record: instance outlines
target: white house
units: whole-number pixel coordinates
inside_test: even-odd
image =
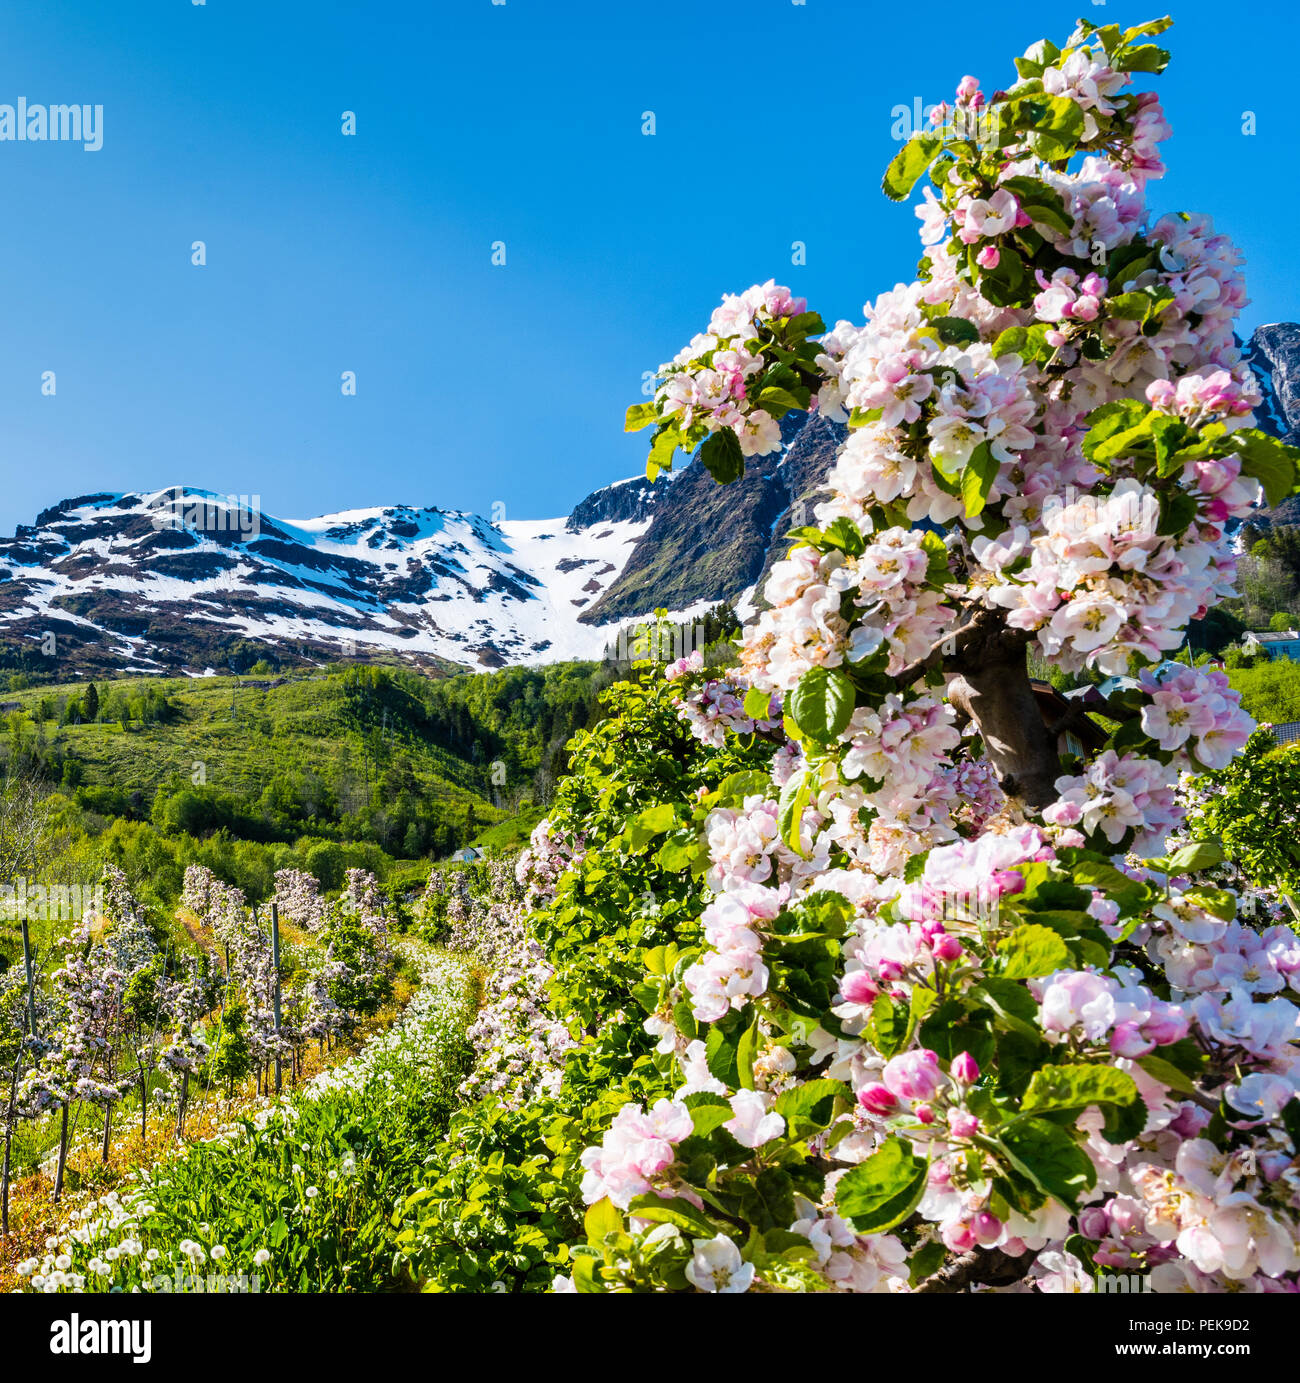
[[[1262,652],[1271,660],[1283,657],[1300,660],[1300,631],[1289,630],[1285,631],[1257,633],[1252,631],[1247,634],[1243,642],[1243,650],[1252,653]]]

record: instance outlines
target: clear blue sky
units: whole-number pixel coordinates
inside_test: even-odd
[[[641,468],[645,441],[621,436],[623,408],[639,397],[640,378],[700,328],[720,294],[775,275],[834,321],[914,270],[917,220],[879,195],[894,104],[943,99],[968,70],[992,89],[1011,78],[1010,58],[1039,36],[1066,37],[1077,15],[1128,24],[1160,14],[1171,0],[920,6],[849,0],[506,0],[343,3],[269,0],[5,0],[0,15],[0,102],[103,104],[104,148],[95,154],[67,144],[0,143],[0,447],[0,529],[69,494],[181,484],[260,496],[269,512],[297,516],[380,503],[435,504],[525,518],[562,514],[592,488]],[[1261,189],[1294,183],[1296,7],[1281,0],[1239,6],[1172,0],[1174,63],[1161,85],[1176,134],[1167,149],[1173,173],[1152,191],[1160,208],[1205,210],[1246,249],[1252,304],[1244,324],[1300,317],[1294,262],[1296,203],[1265,202]],[[57,397],[40,396],[41,371],[57,371]],[[358,396],[340,395],[341,371],[357,371]],[[190,266],[192,241],[207,242],[207,267]],[[807,266],[790,266],[792,241],[807,242]],[[356,111],[357,136],[340,134],[343,111]],[[495,240],[507,244],[506,267],[489,262]],[[1258,134],[1240,133],[1244,110],[1256,112]],[[655,111],[657,135],[640,133],[645,110]],[[951,36],[928,37],[946,14]]]

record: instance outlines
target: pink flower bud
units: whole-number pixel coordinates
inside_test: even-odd
[[[979,251],[976,257],[977,264],[982,268],[988,270],[996,269],[1000,261],[1000,251],[995,245],[988,245]]]
[[[966,1138],[973,1137],[980,1127],[979,1119],[965,1111],[955,1109],[949,1112],[948,1119],[949,1128],[952,1135],[957,1138]]]
[[[1169,408],[1175,403],[1177,394],[1176,387],[1170,380],[1155,380],[1147,386],[1146,393],[1147,400],[1155,407],[1165,409]]]
[[[992,883],[998,897],[1007,896],[1013,896],[1023,892],[1026,886],[1024,874],[1017,870],[998,870],[992,876]]]
[[[861,1088],[858,1093],[858,1100],[861,1106],[870,1113],[880,1116],[887,1115],[897,1107],[897,1097],[882,1083],[874,1083]]]
[[[1146,1039],[1135,1022],[1124,1022],[1117,1025],[1110,1035],[1109,1046],[1112,1054],[1118,1057],[1134,1058],[1146,1055],[1154,1049],[1155,1043]]]
[[[986,1211],[976,1215],[972,1222],[972,1229],[978,1244],[987,1247],[995,1244],[1002,1234],[1003,1226],[1002,1221],[990,1213]]]
[[[925,1125],[929,1125],[933,1123],[935,1119],[935,1114],[933,1108],[927,1104],[918,1104],[914,1106],[913,1112],[920,1122]]]
[[[1109,1232],[1109,1219],[1104,1209],[1099,1206],[1090,1206],[1083,1209],[1078,1217],[1079,1233],[1089,1240],[1099,1241]]]
[[[865,970],[853,972],[845,976],[841,984],[841,992],[846,1001],[857,1004],[869,1004],[878,996],[879,988],[870,974]]]
[[[960,1221],[944,1226],[941,1232],[941,1237],[945,1245],[954,1252],[963,1253],[974,1247],[977,1241],[974,1231],[969,1224]]]
[[[890,1060],[884,1068],[883,1082],[893,1094],[902,1099],[925,1101],[933,1099],[943,1087],[944,1079],[939,1070],[937,1054],[926,1048],[905,1053]]]
[[[950,1063],[950,1072],[954,1079],[964,1084],[969,1085],[974,1083],[979,1079],[980,1071],[978,1064],[969,1052],[962,1052]]]
[[[949,934],[943,934],[935,940],[932,948],[934,956],[939,960],[947,962],[956,961],[963,953],[964,949],[956,937]]]
[[[1189,1019],[1176,1005],[1168,1005],[1162,1009],[1156,1010],[1142,1027],[1143,1035],[1157,1046],[1169,1045],[1184,1039],[1189,1031]]]

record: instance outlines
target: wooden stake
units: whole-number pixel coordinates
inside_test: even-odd
[[[278,917],[278,905],[273,901],[271,905],[271,934],[274,977],[274,1017],[277,1042],[275,1060],[275,1091],[278,1096],[282,1088],[282,1069],[279,1044],[281,1028],[281,1002],[280,957]]]

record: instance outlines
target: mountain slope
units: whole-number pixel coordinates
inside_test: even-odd
[[[0,663],[53,674],[243,670],[263,655],[290,666],[344,657],[396,659],[434,668],[522,665],[601,656],[618,628],[661,607],[687,618],[722,600],[753,605],[790,528],[809,522],[845,429],[815,415],[789,414],[782,422],[783,451],[750,462],[741,481],[719,487],[696,460],[653,485],[640,476],[617,482],[586,496],[566,518],[492,523],[472,513],[402,506],[362,509],[305,520],[281,520],[199,491],[86,495],[56,505],[0,543]],[[1266,391],[1260,425],[1294,441],[1300,438],[1300,324],[1278,323],[1259,328],[1245,352]],[[1299,497],[1261,514],[1257,525],[1300,522]]]
[[[283,520],[241,509],[226,498],[187,490],[181,498],[181,524],[171,522],[173,493],[84,495],[53,507],[0,546],[0,630],[33,649],[51,641],[59,669],[199,672],[228,665],[244,641],[269,645],[290,662],[344,656],[394,655],[417,662],[488,666],[600,655],[605,639],[574,618],[617,576],[648,521],[644,516],[571,525],[564,519],[491,524],[475,514],[405,506],[358,510],[306,520]]]

